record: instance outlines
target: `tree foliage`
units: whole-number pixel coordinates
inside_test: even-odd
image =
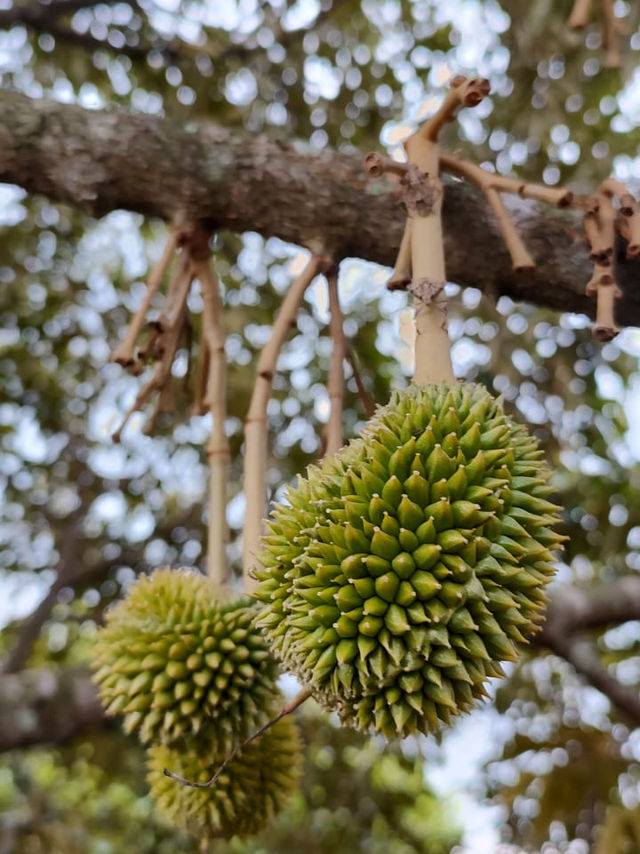
[[[638,180],[638,14],[633,3],[614,4],[626,23],[621,70],[604,68],[599,21],[577,34],[565,27],[573,3],[418,0],[303,2],[84,3],[55,0],[45,5],[13,2],[0,9],[2,85],[35,97],[121,112],[166,116],[178,128],[213,123],[295,143],[309,153],[331,148],[351,154],[385,146],[392,154],[410,125],[431,111],[451,70],[490,77],[493,94],[448,132],[447,146],[503,172],[587,191],[614,171],[623,181]],[[13,605],[1,608],[0,650],[7,669],[60,668],[84,663],[96,625],[137,574],[162,564],[202,564],[208,417],[189,415],[186,348],[175,361],[176,415],[161,419],[153,436],[142,435],[142,418],[133,418],[117,446],[110,439],[140,383],[107,360],[142,295],[142,281],[163,247],[165,224],[119,210],[96,222],[73,208],[3,186],[0,282],[0,583]],[[554,467],[569,539],[555,588],[593,592],[640,569],[639,333],[629,330],[604,347],[592,340],[587,319],[488,296],[451,284],[450,328],[456,372],[502,395],[510,412],[531,425]],[[551,843],[561,850],[574,838],[595,841],[596,851],[634,850],[638,843],[637,725],[586,682],[575,662],[535,645],[496,693],[493,755],[481,794],[504,807],[502,837],[516,846]],[[110,729],[67,744],[6,753],[0,761],[0,798],[8,819],[0,832],[0,851],[190,851],[190,842],[157,823],[146,797],[139,749]],[[329,724],[309,724],[305,790],[266,839],[242,851],[330,850],[446,852],[457,839],[455,809],[432,795],[410,750],[387,752]],[[240,568],[242,428],[257,358],[300,256],[298,247],[229,229],[215,237],[215,264],[223,284],[227,337],[230,468],[230,559]],[[309,292],[279,364],[269,411],[271,437],[268,477],[273,495],[320,454],[328,401],[325,385],[330,349],[324,286],[318,282]],[[349,341],[370,397],[384,404],[392,387],[405,385],[411,362],[403,325],[406,296],[384,292],[384,270],[349,259],[341,264],[340,285]],[[610,677],[636,693],[640,679],[638,652],[639,601],[635,619],[590,625],[580,633]],[[365,418],[353,375],[347,367],[344,427],[350,437]],[[68,145],[68,169],[90,169]],[[195,293],[190,302],[196,324],[203,308]]]

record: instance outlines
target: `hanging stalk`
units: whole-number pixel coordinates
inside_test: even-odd
[[[199,282],[203,301],[203,327],[201,347],[206,347],[208,368],[204,403],[212,417],[212,429],[207,448],[209,464],[209,514],[207,564],[208,575],[213,582],[222,585],[228,581],[228,563],[226,553],[227,530],[226,515],[230,452],[225,430],[226,412],[226,373],[225,340],[222,321],[223,311],[218,279],[212,264],[205,235],[198,235],[200,242],[191,248],[192,269]]]
[[[344,387],[344,361],[346,354],[346,344],[343,325],[343,315],[340,305],[338,289],[338,270],[333,268],[327,275],[330,317],[329,329],[332,342],[332,350],[327,385],[327,389],[330,402],[330,412],[326,430],[326,445],[325,454],[330,455],[335,453],[343,446],[343,430],[342,426]]]
[[[244,492],[246,504],[243,543],[243,585],[245,592],[250,592],[257,586],[252,571],[257,562],[263,530],[263,519],[266,514],[267,497],[266,474],[268,424],[267,419],[267,408],[278,357],[289,331],[295,324],[296,316],[306,290],[311,282],[327,265],[326,259],[312,254],[307,265],[299,276],[292,282],[273,324],[271,336],[259,357],[254,387],[245,423]]]
[[[439,111],[405,142],[410,166],[401,182],[405,187],[405,197],[410,223],[412,281],[408,288],[414,296],[416,312],[416,335],[414,383],[422,384],[454,381],[446,323],[447,302],[444,296],[444,286],[446,281],[441,213],[442,199],[442,185],[439,178],[439,134],[444,124],[452,121],[461,106],[476,106],[489,91],[488,81],[456,77],[452,82],[452,87]]]
[[[211,580],[222,585],[227,581],[228,569],[226,554],[227,528],[226,519],[228,472],[230,455],[228,442],[225,431],[226,405],[226,367],[223,334],[220,321],[222,311],[217,279],[209,263],[205,262],[196,273],[202,288],[205,318],[205,332],[208,342],[209,358],[208,387],[205,399],[212,416],[212,430],[207,449],[210,473],[209,486],[209,513],[207,571]]]

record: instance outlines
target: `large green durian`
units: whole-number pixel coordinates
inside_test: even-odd
[[[176,750],[163,745],[150,747],[148,783],[161,813],[173,823],[204,839],[240,837],[251,835],[268,826],[276,814],[286,806],[299,781],[301,766],[301,746],[296,723],[290,718],[283,718],[258,738],[241,749],[225,768],[212,787],[205,789],[186,787],[163,774],[165,768],[189,780],[205,783],[227,757],[214,749],[208,749],[199,742],[197,749]]]
[[[378,410],[361,435],[335,455],[312,467],[275,509],[265,537],[257,596],[264,604],[258,620],[282,660],[324,705],[337,711],[342,721],[360,730],[381,732],[390,737],[433,731],[482,697],[488,677],[504,675],[499,662],[517,659],[516,645],[534,633],[545,601],[544,589],[553,574],[552,552],[563,538],[553,530],[559,521],[558,508],[547,500],[549,472],[534,437],[505,415],[501,403],[478,384],[445,384],[411,388],[394,393],[388,405]]]
[[[278,711],[277,669],[262,632],[254,626],[255,608],[248,599],[240,599],[212,585],[208,578],[193,570],[163,568],[135,582],[124,600],[108,613],[105,627],[98,631],[93,648],[94,679],[108,714],[124,714],[124,727],[127,732],[138,731],[142,742],[159,741],[169,744],[197,735],[205,738],[221,752],[229,752],[238,741],[250,735]]]

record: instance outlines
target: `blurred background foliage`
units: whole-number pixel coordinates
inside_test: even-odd
[[[498,171],[586,190],[611,173],[632,184],[640,182],[640,30],[637,4],[616,0],[614,10],[625,26],[620,70],[605,69],[597,17],[582,34],[567,30],[571,0],[449,0],[338,0],[182,2],[170,0],[82,4],[56,18],[48,7],[25,26],[20,11],[31,3],[0,0],[0,71],[2,83],[28,94],[86,106],[165,115],[181,124],[214,122],[245,132],[297,139],[310,149],[394,150],[413,124],[435,109],[452,71],[490,77],[493,94],[448,131],[446,145]],[[85,660],[87,646],[104,611],[138,573],[162,564],[203,564],[208,417],[190,416],[186,349],[174,364],[179,416],[164,419],[152,437],[142,434],[143,418],[134,416],[117,446],[110,439],[140,384],[107,360],[143,293],[142,281],[163,247],[165,226],[119,211],[98,222],[12,187],[0,187],[0,375],[0,655],[10,656],[29,622],[38,631],[17,665],[59,666]],[[304,720],[308,744],[305,788],[266,838],[231,851],[445,852],[455,844],[462,827],[466,851],[493,851],[501,839],[505,851],[636,852],[640,843],[640,741],[597,691],[583,684],[564,660],[535,650],[498,689],[495,703],[460,724],[442,746],[407,744],[387,752],[325,722]],[[587,319],[489,298],[451,284],[450,332],[457,375],[486,383],[541,439],[554,466],[570,539],[555,584],[589,587],[640,569],[640,333],[629,329],[604,347],[592,341]],[[6,754],[0,758],[0,852],[189,852],[197,848],[156,821],[145,793],[143,762],[138,748],[111,729],[67,745]],[[287,284],[302,262],[300,249],[254,234],[221,233],[214,247],[226,308],[229,404],[227,428],[232,447],[229,557],[238,570],[242,521],[242,427],[257,358]],[[269,414],[272,440],[268,479],[274,494],[320,453],[328,406],[325,382],[330,351],[325,283],[320,279],[309,291],[295,331],[279,362]],[[405,295],[385,293],[386,270],[349,259],[341,265],[340,288],[348,337],[370,396],[384,403],[392,386],[406,383],[411,370]],[[610,671],[627,685],[640,685],[640,621],[598,632],[597,645]],[[365,417],[348,365],[344,435],[351,436]],[[463,803],[455,799],[456,767],[466,766],[472,792]],[[195,291],[189,301],[196,323],[202,307]],[[469,810],[480,817],[481,833],[469,825]],[[45,596],[52,608],[30,617]],[[469,745],[468,726],[483,743]]]

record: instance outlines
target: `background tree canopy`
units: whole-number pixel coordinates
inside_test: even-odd
[[[164,564],[202,566],[207,482],[205,452],[210,416],[190,415],[186,348],[174,363],[177,415],[160,418],[151,437],[143,433],[144,417],[132,417],[118,445],[111,438],[141,382],[107,360],[143,294],[143,280],[162,250],[167,220],[186,211],[216,227],[214,260],[222,282],[227,334],[230,475],[230,558],[239,570],[243,519],[242,430],[258,355],[305,248],[329,247],[341,262],[339,284],[350,350],[368,394],[379,404],[409,379],[411,358],[406,295],[384,290],[404,220],[391,195],[357,173],[369,149],[395,151],[414,124],[434,111],[452,72],[491,78],[492,95],[446,130],[444,146],[501,173],[588,192],[611,173],[636,188],[640,185],[640,31],[637,4],[616,0],[612,9],[627,33],[620,37],[621,68],[606,68],[598,11],[582,33],[567,28],[572,2],[496,0],[341,0],[93,3],[86,0],[0,0],[0,187],[2,234],[0,249],[0,657],[0,852],[196,852],[197,845],[157,820],[145,791],[142,752],[103,719],[86,675],[87,648],[104,613],[139,573]],[[412,740],[385,750],[310,712],[303,717],[307,738],[304,789],[274,828],[254,843],[230,844],[228,851],[449,852],[495,850],[499,838],[509,851],[634,852],[640,847],[640,581],[640,333],[630,328],[605,346],[592,340],[584,287],[591,272],[578,218],[519,200],[512,205],[539,269],[527,278],[514,275],[490,214],[475,191],[452,180],[446,187],[445,218],[449,255],[450,333],[457,376],[485,383],[543,441],[565,514],[568,543],[553,586],[547,628],[488,704],[444,737],[444,746]],[[320,453],[329,406],[325,383],[330,351],[326,289],[321,279],[308,292],[294,335],[281,356],[269,410],[271,438],[267,478],[274,495]],[[619,323],[640,323],[639,264],[621,264],[625,292]],[[345,437],[353,435],[365,418],[352,367],[346,366]],[[203,306],[194,292],[189,305],[196,320]]]

